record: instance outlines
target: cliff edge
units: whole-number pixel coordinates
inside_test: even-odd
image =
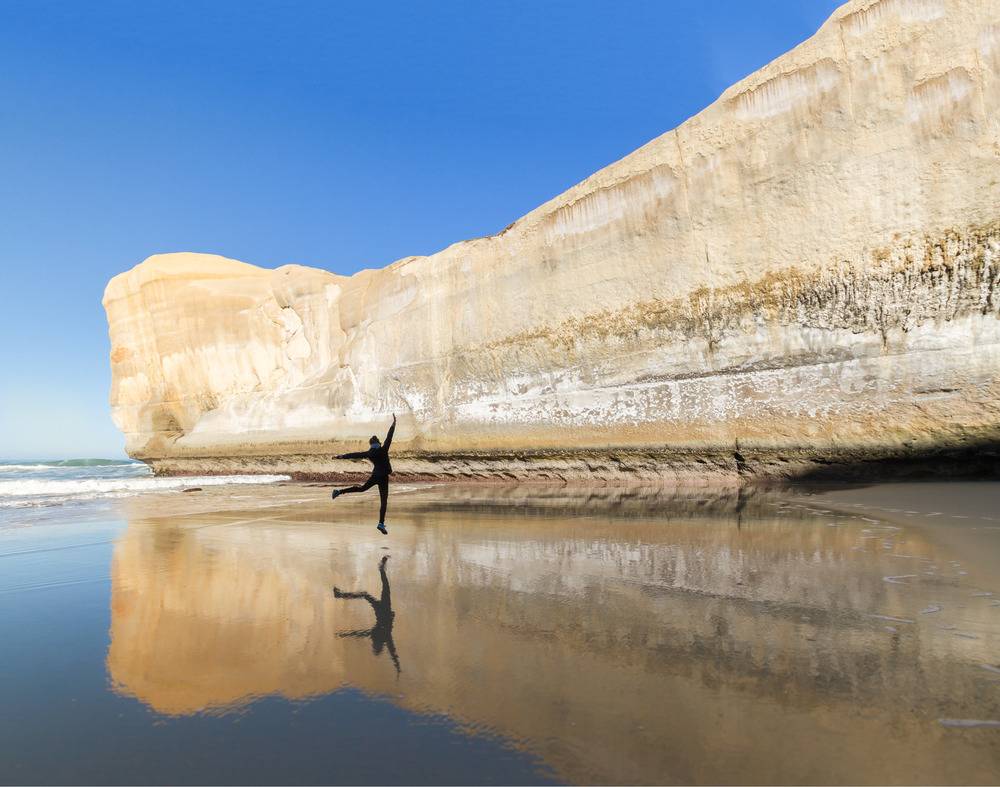
[[[328,458],[384,431],[393,410],[400,415],[393,460],[398,474],[440,477],[650,477],[796,475],[827,467],[935,455],[981,457],[1000,440],[1000,5],[994,0],[856,0],[840,7],[812,38],[731,88],[703,112],[529,213],[502,232],[348,277],[294,265],[268,270],[209,254],[159,254],[111,280],[103,298],[110,326],[113,412],[129,453],[164,473],[278,470],[304,476],[332,476],[358,468]]]

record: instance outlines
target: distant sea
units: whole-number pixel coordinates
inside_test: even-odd
[[[288,476],[276,475],[156,477],[144,463],[126,460],[85,458],[51,461],[34,461],[0,460],[0,509],[64,505],[105,498],[120,498],[148,492],[176,492],[188,487],[230,484],[256,484],[287,480]]]

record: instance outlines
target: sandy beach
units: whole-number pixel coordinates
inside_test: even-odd
[[[70,513],[55,509],[1,530],[3,637],[13,645],[2,688],[18,710],[3,717],[0,781],[200,782],[351,781],[450,783],[465,781],[611,783],[992,783],[1000,774],[1000,665],[999,484],[948,485],[951,495],[928,483],[833,489],[740,490],[398,485],[392,498],[389,538],[373,530],[371,498],[329,501],[327,486],[286,483],[137,496]],[[388,641],[365,598],[338,598],[332,590],[381,598],[380,564],[384,556],[393,612]]]
[[[0,2],[0,62],[6,106],[1,272],[6,321],[0,356],[0,784],[299,785],[1000,785],[1000,0],[802,0],[602,3]]]

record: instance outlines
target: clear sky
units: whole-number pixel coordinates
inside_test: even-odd
[[[107,279],[157,252],[207,251],[270,267],[297,262],[347,274],[413,254],[430,254],[458,240],[494,233],[539,204],[676,125],[714,101],[724,89],[810,36],[839,4],[828,0],[565,0],[396,2],[127,0],[0,0],[0,287],[6,324],[0,340],[0,458],[123,457],[122,439],[109,418],[108,338],[101,298]]]

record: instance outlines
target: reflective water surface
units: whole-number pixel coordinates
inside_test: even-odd
[[[10,645],[0,681],[5,708],[0,728],[1,781],[539,783],[997,783],[1000,771],[1000,523],[993,515],[997,485],[914,485],[888,497],[900,506],[854,493],[591,491],[440,487],[402,491],[392,501],[388,539],[373,530],[370,500],[331,505],[320,486],[121,504],[116,521],[41,524],[0,530],[0,635]],[[991,502],[968,514],[950,515],[945,497],[968,497],[971,490]],[[923,495],[919,511],[904,504]]]

